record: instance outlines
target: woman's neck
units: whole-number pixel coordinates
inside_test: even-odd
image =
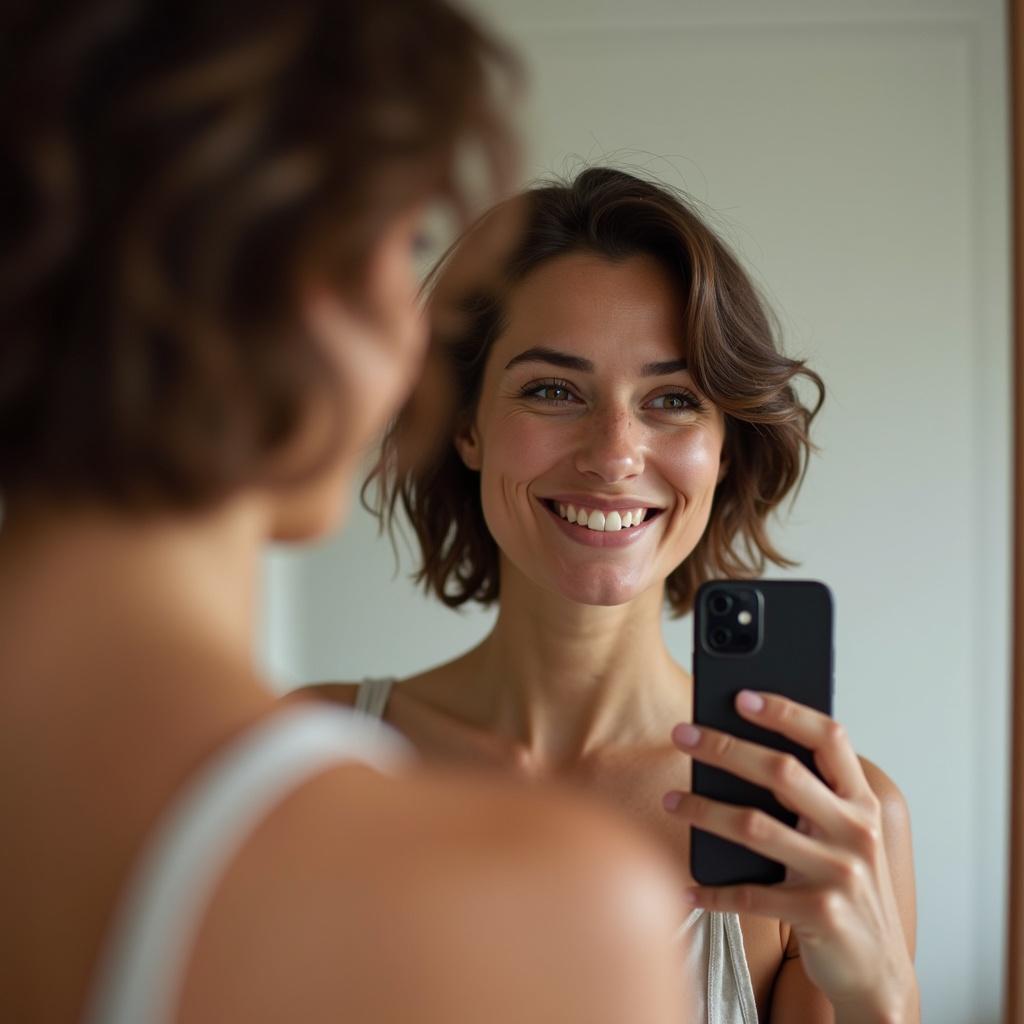
[[[508,565],[503,566],[501,608],[493,633],[469,656],[479,708],[496,732],[523,746],[538,769],[563,768],[586,759],[594,751],[656,743],[667,737],[669,726],[690,712],[690,677],[671,659],[662,634],[663,591],[654,588],[622,606],[604,607],[581,605],[540,589]]]
[[[134,520],[98,509],[11,508],[0,531],[0,627],[7,651],[17,650],[22,665],[55,671],[44,673],[47,678],[64,679],[59,660],[79,658],[81,672],[97,687],[132,686],[129,674],[117,668],[146,660],[147,652],[197,667],[197,655],[238,670],[234,677],[256,679],[252,669],[260,552],[267,525],[258,504],[240,500],[214,512]],[[149,672],[135,680],[161,676],[151,659]],[[82,683],[70,672],[68,686]],[[187,693],[187,677],[180,684]]]

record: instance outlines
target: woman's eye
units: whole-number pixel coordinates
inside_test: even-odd
[[[567,386],[554,383],[532,385],[523,389],[523,394],[528,397],[553,402],[561,403],[575,401],[575,396]]]
[[[550,400],[561,401],[568,400],[570,394],[567,389],[557,386],[544,386],[535,392],[539,397],[543,397]]]
[[[695,397],[686,393],[669,393],[654,397],[649,404],[651,408],[673,412],[680,411],[699,409],[700,404]]]

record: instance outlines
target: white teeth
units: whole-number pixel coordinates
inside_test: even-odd
[[[596,532],[617,532],[622,529],[639,526],[646,519],[647,508],[642,507],[621,512],[614,510],[607,513],[601,510],[588,510],[582,507],[578,508],[572,504],[556,502],[554,507],[562,518],[573,524],[586,527]]]

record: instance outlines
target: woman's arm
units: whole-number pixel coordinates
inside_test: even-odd
[[[866,778],[881,805],[884,842],[909,955],[913,958],[916,950],[916,895],[909,812],[905,799],[897,786],[881,769],[865,758],[859,758]],[[784,1024],[797,1020],[811,1024],[832,1024],[835,1018],[832,1006],[818,988],[808,979],[801,962],[798,940],[789,929],[789,937],[782,964],[772,991],[770,1022],[774,1024]]]
[[[796,829],[757,809],[729,805],[686,792],[667,793],[664,805],[691,824],[743,845],[786,866],[785,882],[772,886],[747,884],[723,887],[701,887],[690,890],[695,903],[707,909],[760,915],[788,922],[800,944],[801,968],[833,1005],[837,1022],[919,1022],[918,989],[907,932],[907,912],[897,891],[897,875],[890,863],[885,811],[841,725],[822,713],[777,695],[744,691],[737,696],[736,708],[743,717],[812,751],[821,778],[791,755],[712,729],[681,725],[672,733],[677,744],[694,758],[769,789],[781,804],[798,816]],[[895,869],[906,879],[909,851],[906,844]]]

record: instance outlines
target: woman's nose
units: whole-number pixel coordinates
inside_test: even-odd
[[[586,417],[581,424],[582,431],[574,463],[578,471],[607,483],[612,483],[641,475],[644,465],[642,438],[642,427],[627,410],[612,410],[600,415]]]

